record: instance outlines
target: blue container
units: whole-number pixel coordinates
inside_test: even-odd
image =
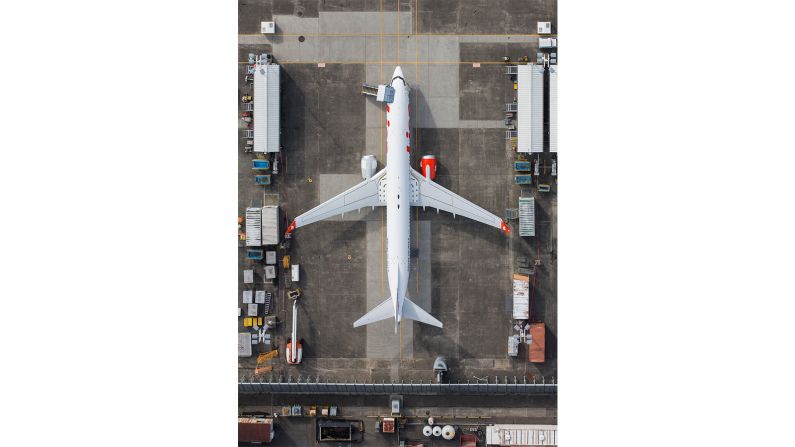
[[[265,170],[270,169],[270,164],[269,160],[254,159],[253,161],[252,159],[252,169],[257,170]]]
[[[532,169],[531,162],[523,161],[516,161],[518,162],[514,162],[514,170],[517,171],[531,171]]]
[[[271,183],[271,175],[258,175],[256,176],[255,177],[255,183],[259,185],[264,185],[264,186],[272,184]]]
[[[515,183],[521,185],[527,185],[532,184],[532,175],[516,175],[515,178]]]
[[[264,251],[262,250],[247,250],[246,253],[246,257],[247,259],[256,260],[262,260],[264,257]]]

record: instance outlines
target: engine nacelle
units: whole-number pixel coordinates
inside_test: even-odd
[[[426,155],[422,157],[420,165],[422,175],[432,180],[435,180],[437,171],[437,166],[436,157],[433,155]]]
[[[368,179],[374,175],[376,171],[377,165],[377,161],[374,155],[364,155],[361,160],[361,164],[362,176],[364,180]]]

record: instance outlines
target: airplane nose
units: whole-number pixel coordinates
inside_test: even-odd
[[[393,74],[393,80],[396,76],[397,77],[403,78],[403,74],[402,70],[400,66],[397,66]]]

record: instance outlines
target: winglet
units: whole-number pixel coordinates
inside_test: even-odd
[[[285,237],[288,235],[290,235],[292,231],[296,228],[296,223],[294,219],[288,227],[285,233]]]
[[[506,234],[510,234],[511,230],[510,229],[504,221],[501,221],[501,230],[505,232]]]

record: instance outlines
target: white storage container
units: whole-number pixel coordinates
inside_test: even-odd
[[[292,282],[299,282],[299,264],[293,264],[291,270],[291,276]]]
[[[251,335],[247,332],[243,333],[239,333],[238,347],[239,353],[239,357],[251,357],[252,353]]]
[[[278,206],[266,206],[261,209],[261,222],[262,245],[266,246],[273,245],[278,245],[280,237],[279,232],[279,210]],[[275,258],[273,263],[275,265]]]
[[[529,319],[529,277],[523,275],[513,274],[513,318],[519,320],[524,320]]]

